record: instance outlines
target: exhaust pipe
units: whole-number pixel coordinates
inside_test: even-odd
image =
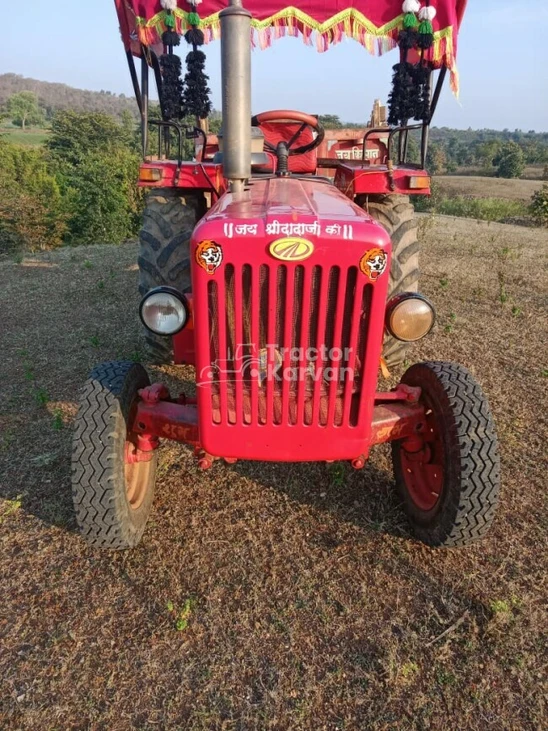
[[[251,177],[251,44],[250,39],[252,14],[243,8],[241,0],[229,0],[229,6],[220,13],[221,31],[222,97],[223,131],[223,164],[224,176],[229,181],[231,193],[243,193],[245,181]]]

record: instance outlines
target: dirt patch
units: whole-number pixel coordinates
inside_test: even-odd
[[[496,198],[523,201],[529,203],[534,193],[542,187],[542,182],[537,180],[509,179],[473,176],[435,176],[435,180],[439,185],[442,194],[449,196],[468,196],[482,198]]]
[[[81,384],[94,363],[110,358],[140,358],[135,246],[68,249],[0,266],[0,290],[2,298],[0,444],[0,677],[0,726],[5,728],[180,729],[538,729],[543,725],[542,684],[544,677],[546,571],[546,412],[548,317],[546,300],[548,237],[543,231],[454,219],[423,219],[422,291],[438,305],[437,331],[414,351],[415,359],[454,359],[469,367],[482,383],[495,413],[502,447],[504,486],[501,508],[489,538],[467,550],[434,552],[411,540],[394,494],[388,449],[376,449],[365,471],[355,472],[346,465],[219,464],[202,474],[186,448],[164,444],[154,512],[142,545],[131,553],[101,553],[88,548],[76,533],[71,504],[69,465],[71,426]],[[166,376],[183,389],[192,389],[190,369],[150,369],[154,376]]]

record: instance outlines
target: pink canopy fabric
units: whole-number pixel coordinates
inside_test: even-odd
[[[244,0],[243,5],[253,14],[251,43],[265,49],[276,39],[287,35],[301,37],[308,46],[314,44],[321,53],[345,38],[353,38],[373,54],[381,54],[396,47],[398,34],[403,26],[402,0],[301,0],[297,6],[289,6],[278,0]],[[141,45],[150,46],[161,44],[161,35],[166,30],[165,19],[166,15],[159,0],[115,0],[125,47],[136,55],[141,55]],[[432,0],[431,4],[438,11],[434,23],[434,41],[430,59],[436,67],[447,66],[451,71],[453,90],[458,92],[458,76],[456,66],[456,58],[458,31],[464,12],[467,0]],[[220,37],[219,12],[228,4],[226,0],[204,0],[196,6],[201,18],[201,27],[208,42]],[[174,11],[177,32],[184,33],[188,28],[188,14],[193,9],[187,0],[177,0],[178,8]]]

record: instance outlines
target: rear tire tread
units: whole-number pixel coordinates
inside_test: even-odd
[[[143,219],[143,226],[140,235],[140,249],[138,261],[140,275],[139,282],[139,291],[142,297],[152,288],[160,286],[172,286],[183,293],[189,291],[191,286],[190,263],[190,240],[195,226],[205,211],[205,198],[201,192],[183,194],[179,191],[170,189],[157,189],[149,193]],[[151,361],[158,364],[166,364],[173,363],[172,338],[156,335],[145,329],[144,333],[146,350]]]
[[[377,221],[381,224],[390,235],[393,247],[389,289],[389,298],[403,292],[417,292],[420,277],[419,262],[420,244],[418,240],[418,223],[414,213],[414,209],[408,196],[393,195],[361,195],[357,197],[356,203],[366,210]],[[387,335],[384,342],[383,357],[388,366],[394,366],[403,362],[406,358],[410,345]]]

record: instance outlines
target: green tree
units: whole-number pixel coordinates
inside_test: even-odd
[[[33,92],[27,91],[22,91],[11,96],[7,99],[6,106],[7,115],[15,125],[21,127],[24,131],[27,125],[34,126],[39,126],[44,124],[44,115],[43,111],[39,106],[37,97]]]
[[[69,231],[68,242],[80,244],[99,243],[119,243],[135,234],[140,221],[140,196],[135,184],[138,176],[138,159],[132,151],[126,148],[119,148],[108,153],[101,151],[89,153],[73,171],[66,192],[70,205]]]
[[[128,128],[125,123],[121,124],[114,118],[107,114],[99,112],[78,112],[71,110],[66,110],[57,113],[52,122],[52,133],[48,141],[47,145],[53,157],[66,164],[78,165],[88,153],[99,150],[107,152],[128,145]]]
[[[46,155],[43,149],[27,149],[0,139],[0,253],[4,253],[22,248],[33,251],[54,247],[61,244],[66,230],[66,215],[60,189],[55,178],[48,170]]]
[[[338,115],[327,114],[325,115],[319,115],[318,118],[319,121],[325,129],[340,129],[344,127],[343,123]]]
[[[504,144],[499,154],[494,161],[497,166],[497,176],[503,178],[519,178],[523,173],[525,165],[525,160],[523,151],[517,143],[511,141]]]
[[[530,211],[537,224],[544,226],[548,226],[548,184],[544,184],[542,188],[533,194],[530,206]]]
[[[445,147],[439,143],[433,142],[429,146],[427,154],[426,163],[427,168],[431,175],[442,174],[446,169],[447,159]]]
[[[120,123],[108,115],[100,113],[80,113],[71,111],[57,113],[52,123],[52,133],[47,145],[52,166],[55,171],[69,214],[66,240],[70,243],[118,243],[135,234],[138,229],[142,204],[142,195],[136,184],[140,159],[136,150],[134,131],[128,118]]]

